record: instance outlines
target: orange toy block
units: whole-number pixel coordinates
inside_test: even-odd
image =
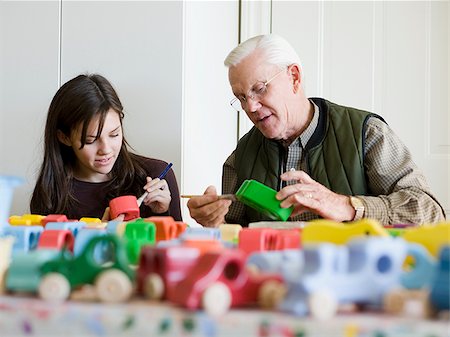
[[[151,217],[145,218],[145,221],[151,222],[155,224],[156,228],[156,241],[169,240],[176,238],[180,233],[181,229],[179,229],[180,225],[177,225],[172,216],[153,216]]]

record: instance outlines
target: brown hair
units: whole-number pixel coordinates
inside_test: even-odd
[[[30,203],[30,209],[32,214],[64,214],[68,207],[75,205],[77,201],[70,192],[73,179],[73,169],[77,160],[72,148],[61,143],[56,135],[59,130],[69,137],[72,130],[82,124],[81,140],[81,149],[86,143],[86,137],[87,127],[92,119],[99,117],[98,137],[102,132],[104,121],[109,110],[112,109],[119,114],[121,126],[124,116],[123,107],[116,92],[108,80],[102,76],[97,74],[80,75],[65,83],[57,92],[53,98],[48,111],[44,137],[44,158]],[[108,197],[112,198],[125,193],[139,194],[145,182],[146,173],[142,165],[140,157],[129,152],[127,148],[128,145],[124,137],[119,155],[110,173],[111,179],[108,184]]]

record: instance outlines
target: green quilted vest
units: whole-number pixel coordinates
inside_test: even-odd
[[[315,180],[337,193],[345,195],[365,195],[369,194],[366,184],[364,168],[364,138],[366,122],[369,117],[375,117],[383,119],[379,116],[362,110],[341,106],[319,98],[310,99],[318,106],[320,111],[318,125],[315,131],[304,150],[307,162],[308,174]],[[286,152],[283,146],[275,141],[265,138],[257,128],[253,127],[238,143],[236,150],[236,157],[235,164],[238,180],[237,189],[245,179],[254,179],[272,188],[277,190],[280,185],[280,177],[285,160]],[[246,214],[248,222],[265,221],[269,219],[249,207],[246,207]]]

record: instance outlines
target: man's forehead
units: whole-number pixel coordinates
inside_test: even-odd
[[[267,79],[267,76],[269,76],[275,66],[261,60],[250,58],[246,58],[235,66],[229,67],[229,80],[230,84],[234,91],[237,90],[243,90],[253,85],[258,81],[263,81]]]

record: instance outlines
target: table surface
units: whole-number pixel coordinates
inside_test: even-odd
[[[300,317],[273,311],[264,311],[253,308],[235,309],[220,317],[211,317],[200,311],[189,311],[169,304],[137,299],[121,304],[110,304],[82,301],[69,301],[59,304],[52,304],[35,298],[13,295],[15,296],[0,296],[0,336],[139,336],[193,336],[218,337],[225,336],[248,337],[254,336],[267,337],[272,336],[295,337],[388,337],[392,336],[405,337],[450,337],[450,322],[448,317],[430,320],[419,319],[412,317],[394,317],[374,312],[357,312],[348,311],[340,312],[335,318],[325,321],[321,321],[307,317]]]

